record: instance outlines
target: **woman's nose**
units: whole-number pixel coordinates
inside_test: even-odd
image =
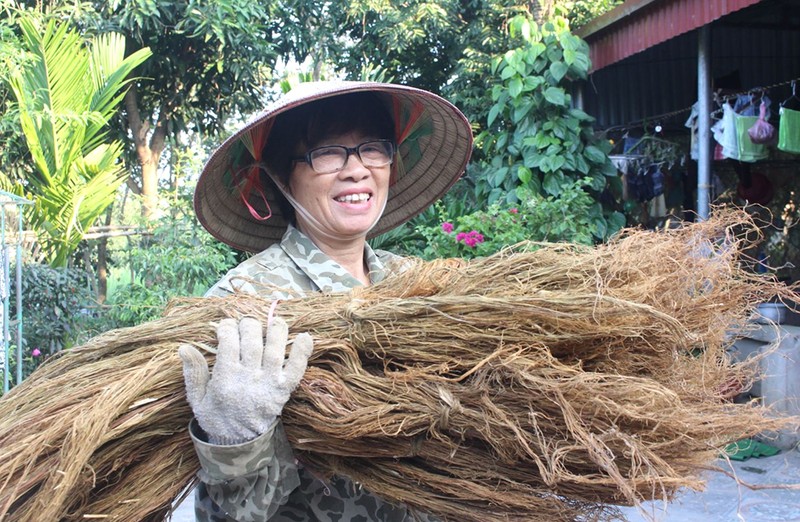
[[[357,154],[350,154],[343,168],[339,172],[340,177],[343,179],[351,178],[357,181],[366,178],[372,174],[371,170],[363,164]]]

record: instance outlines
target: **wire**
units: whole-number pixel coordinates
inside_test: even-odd
[[[742,95],[746,95],[755,91],[767,91],[775,88],[780,87],[787,85],[791,85],[793,83],[800,82],[800,78],[796,78],[788,80],[768,86],[751,88],[747,90],[736,93],[723,96],[715,96],[715,100],[722,102],[733,100],[737,98]]]
[[[667,120],[678,115],[691,112],[692,107],[686,108],[654,116],[647,117],[640,120],[636,120],[626,124],[609,127],[601,131],[604,133],[641,127],[645,126],[649,122],[663,120]],[[715,92],[712,97],[716,102],[721,104],[728,101],[733,100],[743,95],[756,91],[767,91],[776,88],[800,82],[800,78],[795,78],[767,86],[751,88],[740,92],[723,96],[718,96]]]

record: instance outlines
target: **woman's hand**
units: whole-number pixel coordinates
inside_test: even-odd
[[[178,351],[182,359],[187,399],[201,428],[206,432],[212,444],[238,444],[255,438],[266,431],[280,413],[305,372],[308,359],[313,349],[313,341],[307,333],[296,336],[288,359],[284,359],[288,335],[288,327],[282,319],[275,317],[264,340],[260,321],[250,318],[222,320],[217,328],[218,346],[216,361],[212,375],[203,355],[191,345],[182,345]]]

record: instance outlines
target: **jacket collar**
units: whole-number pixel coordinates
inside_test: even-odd
[[[363,284],[354,277],[345,269],[316,246],[310,238],[293,226],[289,225],[280,243],[280,247],[306,276],[324,293],[344,292]],[[371,282],[376,283],[385,278],[385,267],[378,257],[369,245],[365,243],[364,256],[369,272]]]

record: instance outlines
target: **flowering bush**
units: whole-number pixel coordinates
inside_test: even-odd
[[[507,246],[526,241],[566,242],[590,244],[605,237],[608,232],[604,221],[593,219],[596,203],[582,187],[586,180],[579,180],[565,187],[560,196],[543,196],[530,192],[524,193],[520,202],[512,205],[496,203],[483,210],[456,217],[449,215],[443,204],[439,203],[436,207],[441,222],[435,226],[420,226],[416,231],[426,239],[426,244],[419,256],[427,259],[453,257],[471,258],[489,255]]]
[[[44,353],[40,348],[36,347],[29,349],[24,347],[22,350],[22,364],[20,369],[17,364],[17,345],[10,343],[8,353],[8,379],[9,388],[19,384],[17,380],[19,370],[23,380],[29,376],[44,360]],[[4,370],[2,359],[0,359],[0,372]],[[0,397],[2,394],[3,386],[0,384]]]

